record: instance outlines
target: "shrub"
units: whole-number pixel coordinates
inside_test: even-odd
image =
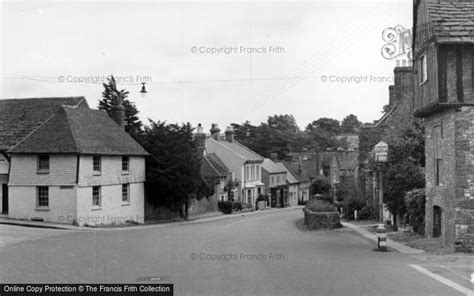
[[[359,213],[358,211],[358,218],[361,220],[367,220],[374,219],[375,217],[375,213],[374,209],[372,205],[367,205],[361,209]]]
[[[311,194],[332,195],[332,186],[329,180],[323,177],[318,177],[312,183],[310,188]]]
[[[308,201],[305,207],[305,209],[308,209],[309,211],[316,212],[336,212],[336,210],[335,206],[331,203],[321,200],[317,199],[313,199],[313,200]]]
[[[324,201],[329,203],[333,203],[333,199],[331,195],[329,194],[315,194],[312,199],[314,199]]]
[[[221,212],[225,214],[231,214],[232,212],[232,203],[229,201],[219,201],[218,203],[218,207]]]
[[[243,207],[242,208],[242,203],[237,201],[236,201],[232,203],[232,210],[237,211],[241,211]]]
[[[346,218],[349,219],[354,219],[354,211],[357,210],[359,214],[362,209],[366,206],[365,201],[359,198],[353,197],[351,197],[346,203]]]
[[[424,227],[425,225],[424,221],[425,215],[425,207],[426,197],[424,189],[415,189],[408,192],[405,197],[405,203],[407,211],[408,217],[408,223],[412,228],[414,232],[419,234],[424,235]]]
[[[256,200],[256,204],[257,203],[261,201],[266,201],[266,199],[264,195],[263,194],[259,194]]]

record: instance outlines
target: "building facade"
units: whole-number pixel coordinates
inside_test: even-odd
[[[219,158],[232,174],[234,180],[237,185],[237,191],[238,195],[234,199],[241,202],[255,207],[256,201],[259,194],[264,194],[265,190],[265,184],[261,181],[262,175],[261,168],[264,158],[236,141],[234,135],[232,127],[228,127],[225,132],[225,137],[221,137],[220,130],[216,124],[212,124],[211,132],[211,136],[205,138],[205,149],[207,153],[214,153]]]
[[[8,188],[8,217],[12,218],[82,225],[111,224],[121,224],[131,221],[144,224],[144,203],[145,157],[148,153],[123,130],[123,113],[115,122],[105,111],[93,110],[77,105],[57,105],[51,116],[37,125],[6,152],[9,159]],[[32,104],[38,107],[43,99],[38,99],[15,102],[16,105]]]
[[[426,196],[425,234],[431,237],[441,237],[447,246],[460,249],[467,248],[472,251],[474,242],[474,105],[474,2],[468,1],[446,2],[417,0],[414,5],[414,52],[415,116],[422,118],[425,128]]]

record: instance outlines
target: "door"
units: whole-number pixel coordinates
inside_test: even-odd
[[[433,209],[433,237],[438,237],[441,235],[442,225],[442,209],[438,206],[434,206]]]
[[[8,185],[6,184],[2,184],[2,206],[3,204],[2,210],[2,214],[8,214]]]

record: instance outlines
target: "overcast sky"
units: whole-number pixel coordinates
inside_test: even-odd
[[[141,119],[164,120],[174,123],[180,122],[202,123],[207,130],[214,121],[223,129],[232,122],[241,123],[249,119],[254,125],[264,121],[272,114],[293,114],[302,129],[310,122],[321,117],[329,117],[341,120],[350,113],[356,114],[364,123],[380,118],[382,106],[388,103],[388,87],[393,80],[395,61],[382,58],[381,49],[386,42],[382,39],[382,30],[398,25],[411,28],[412,0],[346,1],[320,0],[302,2],[273,2],[269,1],[243,2],[121,1],[41,2],[3,2],[1,16],[2,66],[1,98],[8,98],[70,96],[85,96],[90,106],[95,108],[102,92],[101,78],[112,73],[119,81],[119,87],[130,91],[129,99],[137,104]],[[140,96],[141,82],[146,82],[147,93],[145,97]],[[346,83],[339,80],[351,77],[353,81]]]

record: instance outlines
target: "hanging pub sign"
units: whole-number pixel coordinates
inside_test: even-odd
[[[374,161],[377,162],[387,162],[388,154],[388,144],[382,141],[381,141],[374,146]]]

